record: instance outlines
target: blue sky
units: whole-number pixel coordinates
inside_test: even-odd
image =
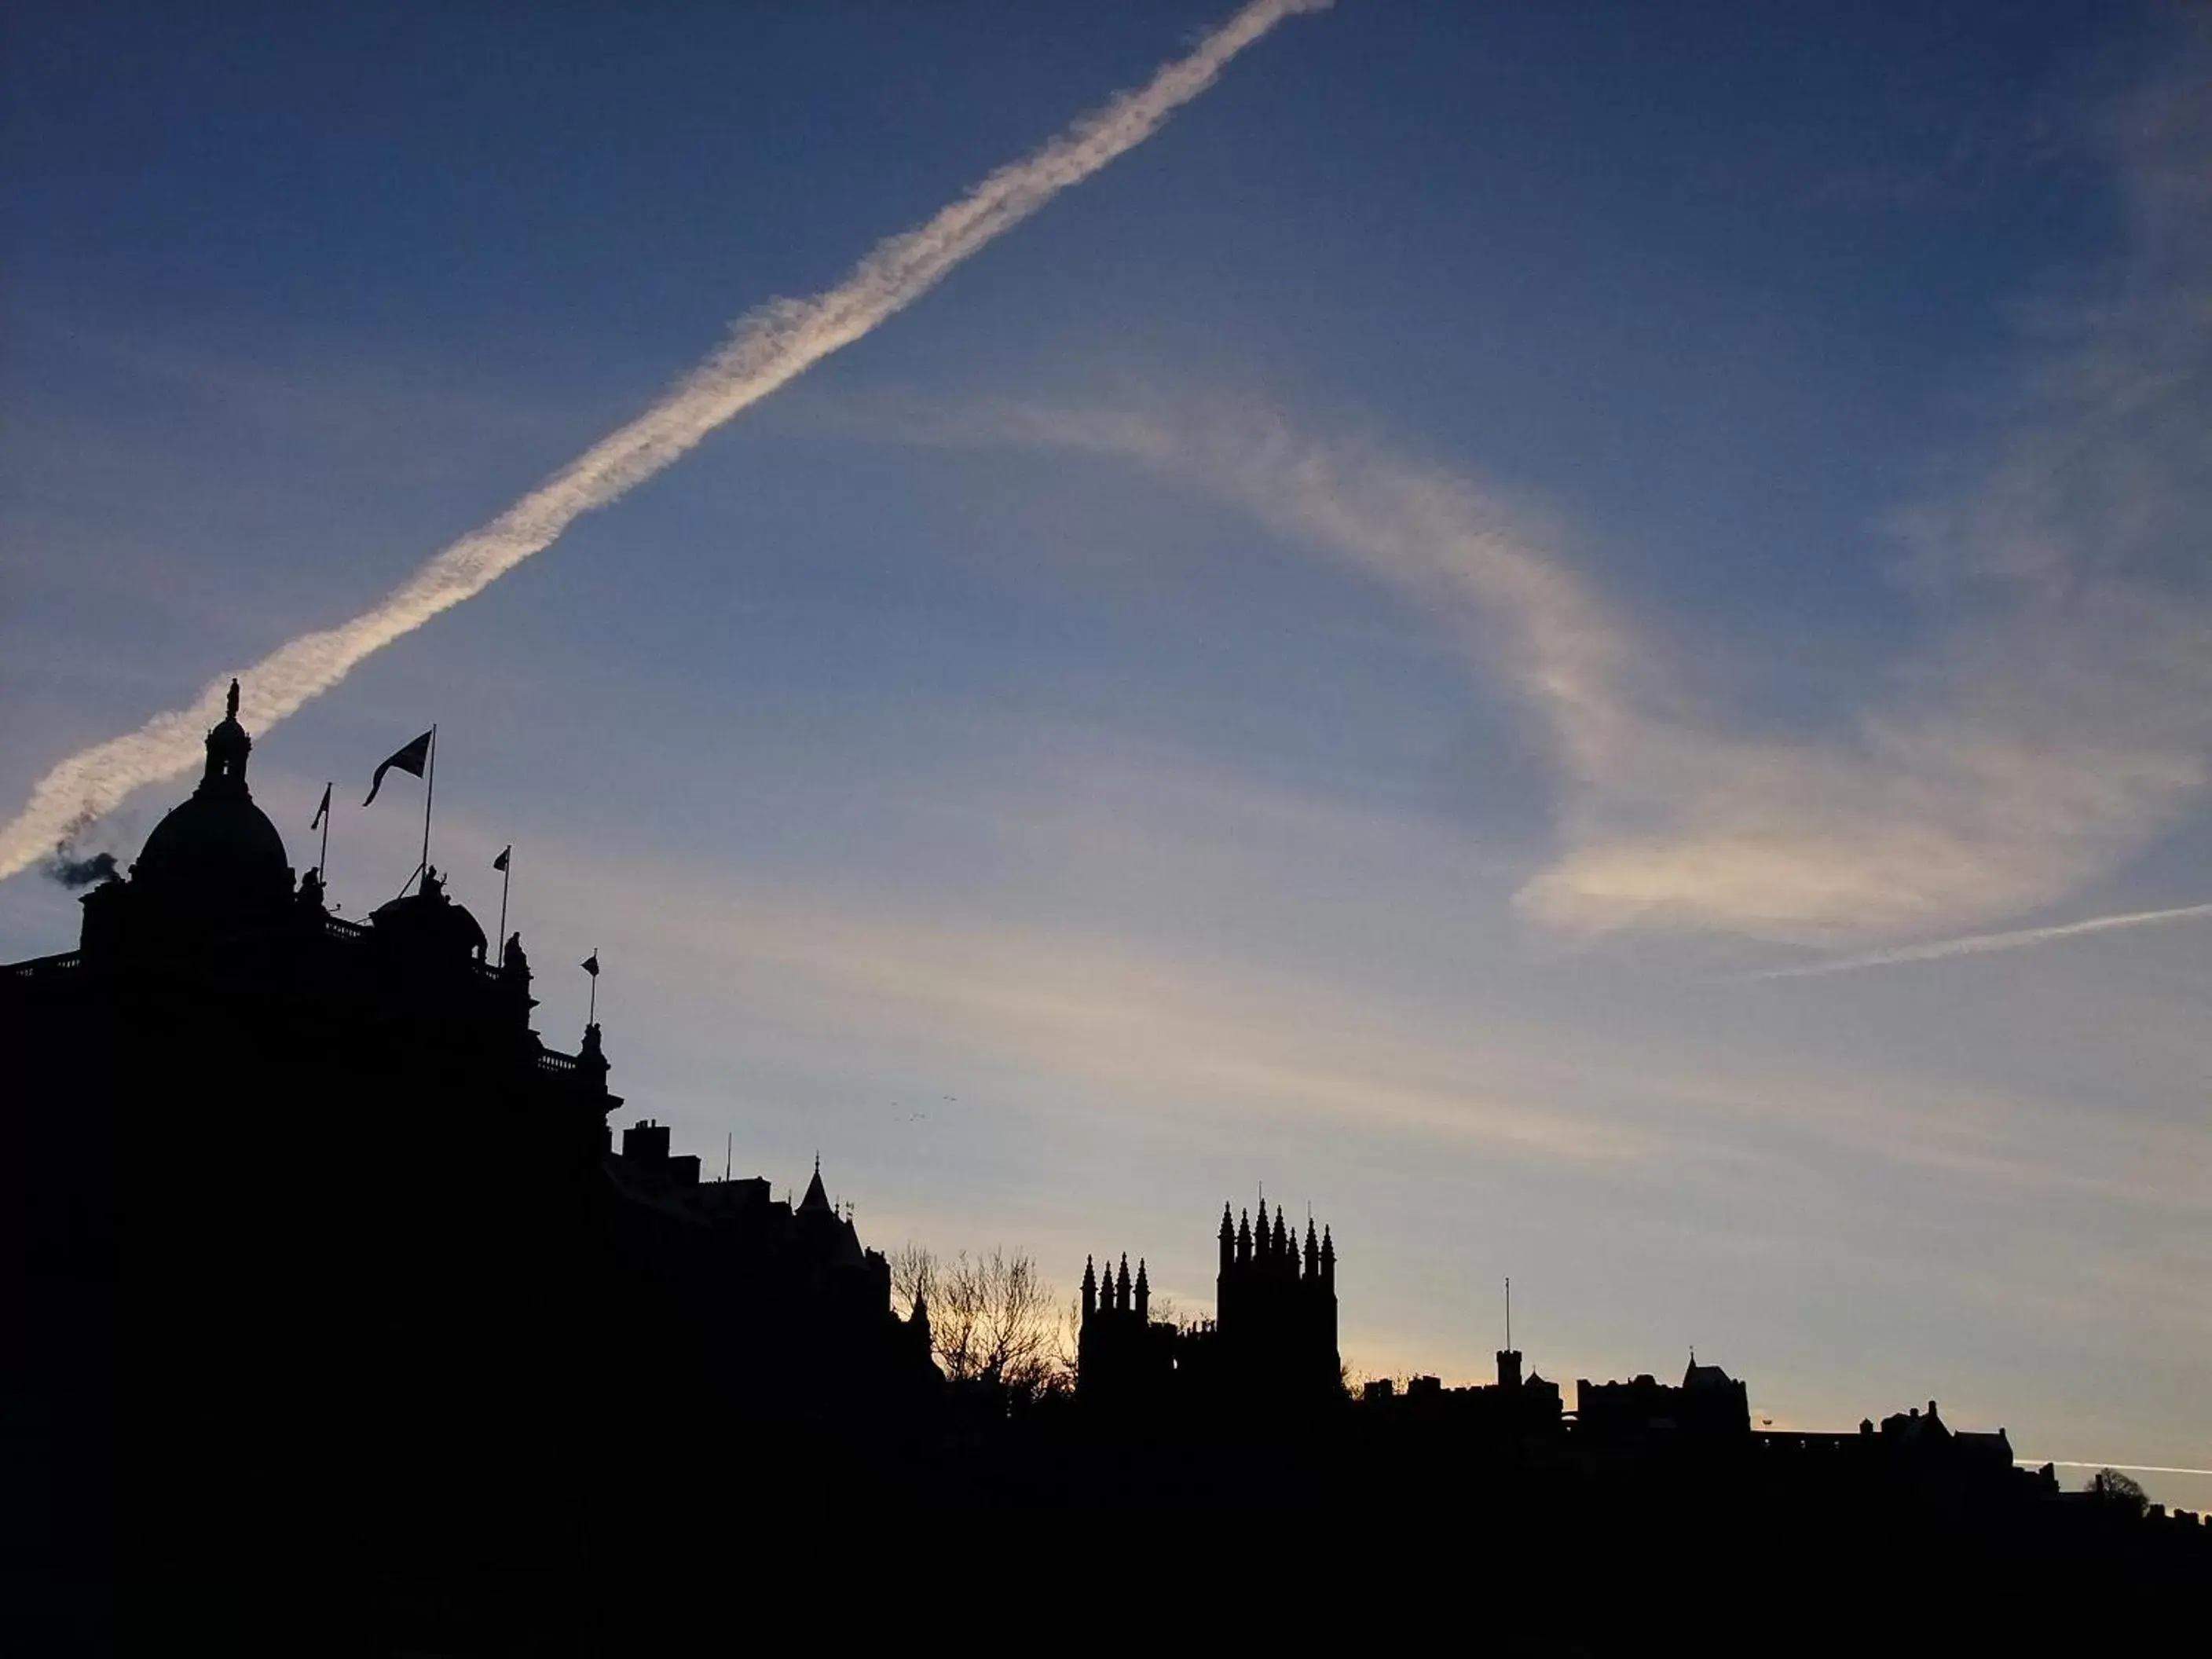
[[[2207,526],[2208,40],[2165,8],[1344,4],[1275,29],[1156,134],[492,587],[377,653],[257,744],[255,788],[305,866],[315,794],[341,779],[331,884],[350,914],[388,897],[412,862],[407,806],[350,807],[374,761],[434,719],[442,730],[439,853],[480,914],[498,904],[489,857],[509,840],[550,1042],[573,1042],[594,945],[617,1086],[693,1148],[794,1182],[814,1150],[874,1241],[1027,1247],[1071,1285],[1087,1251],[1142,1251],[1182,1303],[1208,1300],[1212,1217],[1258,1185],[1333,1222],[1343,1252],[1346,1358],[1369,1371],[1486,1371],[1506,1273],[1531,1363],[1568,1381],[1717,1360],[1779,1421],[1835,1426],[1928,1398],[2039,1455],[2212,1468],[2203,998],[2212,926],[2186,920],[1989,954],[1770,980],[1769,969],[2206,899]],[[0,98],[0,796],[385,592],[659,395],[756,305],[810,292],[1195,42],[1224,7],[962,8],[438,7],[228,14],[31,6],[10,15]],[[70,897],[30,872],[0,884],[0,956],[39,955],[74,939]],[[90,834],[127,856],[182,784],[143,788]],[[2212,1484],[2149,1476],[2153,1495],[2205,1503]]]

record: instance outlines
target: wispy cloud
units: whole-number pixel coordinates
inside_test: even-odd
[[[1781,738],[1687,696],[1655,630],[1623,614],[1577,572],[1572,531],[1495,483],[1367,439],[1302,428],[1276,410],[1207,398],[1140,397],[1100,407],[1024,401],[956,411],[910,409],[905,435],[927,441],[1018,442],[1115,454],[1231,500],[1284,533],[1384,581],[1464,644],[1471,672],[1516,696],[1546,734],[1559,779],[1555,850],[1521,891],[1522,913],[1548,931],[1584,936],[1628,928],[1693,928],[1836,949],[1960,931],[2046,907],[2138,855],[2203,799],[2212,732],[2212,609],[2203,553],[2212,514],[2212,80],[2192,70],[2193,97],[2156,88],[2124,123],[2116,172],[2136,225],[2130,252],[2094,305],[2076,311],[1965,484],[1893,520],[1914,555],[1908,576],[1928,617],[1920,639],[1827,736]]]
[[[1449,920],[1410,917],[1386,929],[1410,965],[1402,980],[1378,972],[1326,887],[1349,860],[1401,875],[1363,891],[1364,911],[1419,906],[1443,883],[1447,841],[1425,817],[1378,812],[1287,826],[1278,793],[1208,773],[1201,793],[1179,765],[1139,769],[1111,751],[988,782],[964,772],[942,792],[997,825],[992,880],[982,892],[915,891],[860,871],[751,872],[547,844],[531,848],[530,891],[558,895],[556,963],[596,945],[631,1013],[650,1005],[661,1045],[696,1051],[702,1075],[725,1076],[733,1053],[768,1070],[836,1068],[1024,1079],[1025,1114],[1092,1115],[1103,1100],[1132,1131],[1171,1133],[1186,1150],[1219,1139],[1246,1157],[1254,1135],[1353,1133],[1369,1146],[1400,1141],[1434,1153],[1705,1193],[1714,1201],[1788,1187],[1793,1225],[1833,1200],[1833,1171],[1863,1166],[1891,1193],[1904,1177],[1939,1184],[1955,1201],[2126,1202],[2135,1214],[2202,1211],[2212,1192],[2202,1126],[2084,1112],[2077,1101],[1776,1051],[1759,1040],[1758,1006],[1668,994],[1622,1000],[1601,1033],[1516,973],[1492,996],[1468,997],[1485,951]],[[1121,825],[1073,854],[1087,892],[1052,897],[1068,805],[1103,795]],[[459,866],[483,868],[507,837],[451,821],[442,831]],[[1254,884],[1241,896],[1220,892],[1217,854],[1236,845]],[[901,813],[919,823],[933,811],[929,789],[902,798]],[[1301,952],[1291,942],[1316,934],[1339,948]]]
[[[2212,918],[2212,902],[2094,917],[2069,923],[1966,936],[1884,951],[1872,951],[1765,970],[1747,976],[1760,980],[1787,979],[2005,951],[2123,929]]]
[[[1088,408],[1013,402],[959,411],[912,410],[903,434],[930,441],[1031,443],[1118,455],[1225,496],[1283,532],[1385,581],[1463,642],[1471,672],[1521,700],[1547,737],[1559,776],[1558,851],[1522,890],[1523,913],[1550,929],[1586,934],[1635,926],[1704,928],[1798,943],[1841,945],[1956,927],[2036,908],[2132,855],[2198,794],[2212,706],[2193,695],[2202,672],[2173,636],[2180,615],[2146,593],[2085,594],[2060,617],[2021,614],[1959,624],[1843,742],[1793,743],[1744,733],[1683,694],[1663,650],[1577,574],[1559,524],[1494,485],[1370,441],[1314,436],[1273,411],[1208,400]]]
[[[1030,157],[1000,169],[921,226],[879,242],[841,283],[806,300],[775,300],[738,319],[730,341],[643,414],[602,440],[489,524],[441,551],[377,606],[337,627],[299,636],[245,671],[244,720],[263,731],[338,683],[362,659],[475,594],[557,538],[577,517],[611,504],[687,453],[714,429],[927,293],[955,267],[1051,201],[1150,137],[1172,113],[1210,87],[1231,60],[1291,15],[1325,9],[1330,0],[1254,0],[1146,83],[1082,119]],[[110,811],[136,787],[186,771],[196,761],[200,732],[217,717],[228,675],[213,680],[191,706],[156,715],[137,731],[68,757],[41,779],[25,809],[0,830],[0,878],[17,872],[46,854],[71,821]]]

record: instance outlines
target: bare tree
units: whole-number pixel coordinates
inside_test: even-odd
[[[910,1242],[891,1255],[890,1264],[894,1308],[902,1318],[911,1318],[917,1300],[929,1308],[933,1319],[939,1272],[937,1256],[927,1248]]]
[[[1066,1387],[1073,1355],[1067,1321],[1059,1310],[1057,1291],[1041,1275],[1033,1257],[1000,1248],[971,1257],[966,1251],[945,1261],[923,1247],[909,1243],[892,1258],[893,1297],[909,1316],[917,1296],[926,1298],[936,1358],[953,1381],[989,1380],[1003,1385],[1017,1397],[1033,1398]]]
[[[2142,1487],[2128,1474],[2109,1467],[2095,1471],[2086,1484],[2085,1490],[2099,1500],[2137,1515],[2143,1513],[2148,1507],[2148,1498]]]

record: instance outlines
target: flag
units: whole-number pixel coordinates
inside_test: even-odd
[[[495,871],[504,873],[508,870],[512,848],[510,843],[492,862],[491,867]]]
[[[332,784],[327,783],[317,811],[310,826],[311,831],[321,827],[330,810]]]
[[[386,772],[395,767],[419,777],[424,775],[433,738],[433,732],[426,732],[380,763],[374,772],[371,790],[363,805],[373,804]]]
[[[595,951],[580,964],[584,971],[596,979],[600,970],[599,960]]]

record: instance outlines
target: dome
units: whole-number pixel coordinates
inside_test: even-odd
[[[133,869],[133,878],[162,886],[199,886],[289,895],[292,876],[283,841],[272,823],[252,801],[244,777],[252,740],[237,721],[239,688],[234,679],[229,687],[225,719],[206,734],[206,771],[191,797],[166,815],[149,836]]]
[[[133,870],[134,878],[164,884],[189,883],[289,891],[291,883],[288,854],[281,836],[270,820],[247,796],[198,793],[167,814],[149,836]]]
[[[368,918],[380,937],[406,948],[460,960],[483,961],[488,951],[488,940],[480,925],[468,909],[447,897],[443,881],[434,869],[426,870],[418,890],[378,907]]]

